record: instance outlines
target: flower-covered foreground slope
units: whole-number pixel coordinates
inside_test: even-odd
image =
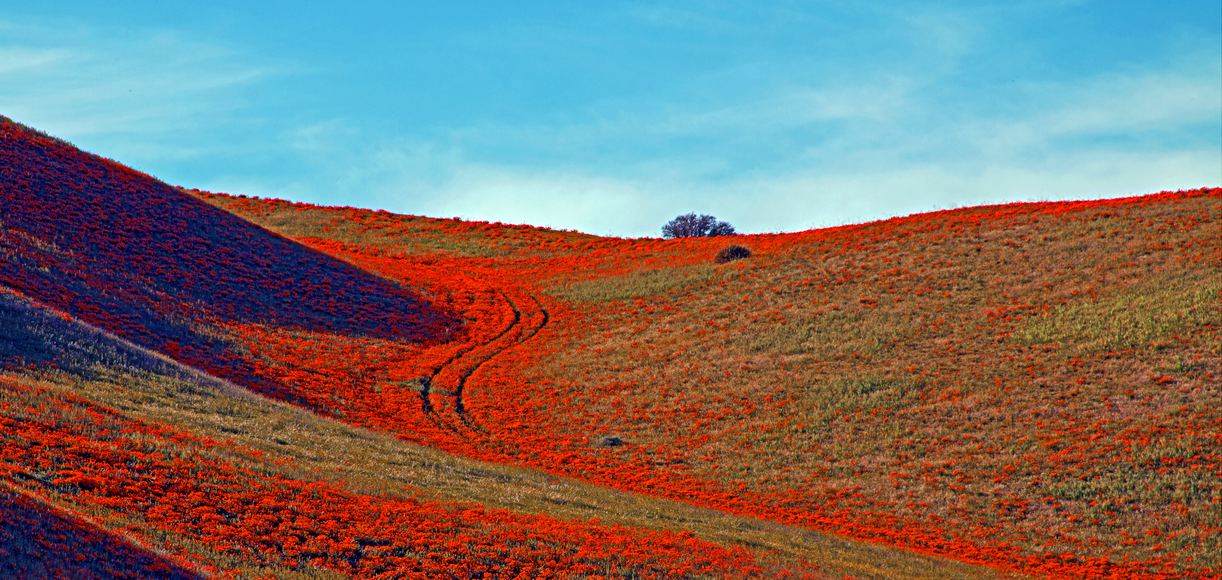
[[[283,385],[255,382],[251,361],[217,333],[215,326],[233,323],[254,324],[300,332],[323,332],[355,339],[387,340],[411,345],[445,341],[457,329],[449,318],[413,291],[306,248],[213,207],[138,172],[99,157],[0,117],[0,282],[144,346],[263,390],[290,396]]]
[[[375,495],[312,478],[290,477],[292,460],[205,435],[135,418],[80,395],[119,391],[110,397],[123,406],[139,394],[136,383],[165,384],[185,393],[225,388],[219,382],[191,376],[189,370],[167,375],[173,364],[123,345],[54,317],[10,295],[2,295],[2,320],[24,348],[53,336],[64,343],[46,345],[82,370],[72,373],[55,370],[56,364],[32,368],[11,347],[4,355],[5,372],[0,374],[0,475],[7,486],[52,498],[116,530],[128,530],[210,573],[285,573],[329,570],[364,576],[387,576],[486,573],[535,576],[559,572],[655,576],[761,572],[749,550],[722,548],[683,534],[637,531],[585,522],[569,522],[464,504],[420,500],[408,484]],[[54,514],[2,489],[5,515],[33,519],[34,527],[5,529],[3,559],[17,568],[69,574],[78,564],[70,553],[53,554],[55,548],[95,545],[111,550],[98,565],[170,574],[174,569],[139,554],[121,554],[123,540],[91,532],[65,530]]]
[[[162,578],[185,580],[203,577],[179,564],[104,531],[46,504],[0,485],[0,569],[9,577],[38,578],[64,577],[77,578]]]
[[[9,292],[0,297],[0,486],[45,499],[18,512],[24,518],[55,520],[68,510],[86,516],[111,535],[53,533],[44,525],[15,529],[0,538],[18,548],[0,554],[0,568],[73,574],[77,564],[56,549],[83,542],[116,548],[97,555],[95,567],[146,577],[178,569],[119,550],[134,540],[163,552],[186,569],[206,574],[285,577],[336,574],[363,577],[511,576],[720,577],[784,576],[811,577],[848,573],[973,578],[982,572],[945,561],[930,560],[662,500],[618,492],[534,472],[474,462],[321,418],[295,406],[277,403],[196,372]]]
[[[1067,575],[1204,576],[1222,569],[1218,435],[1222,429],[1218,302],[1222,272],[1222,190],[1208,189],[1112,200],[971,208],[795,234],[735,237],[754,257],[718,266],[711,259],[730,239],[619,240],[524,227],[462,222],[195,193],[217,205],[387,278],[419,282],[467,321],[469,338],[423,353],[437,364],[413,367],[392,351],[355,354],[323,336],[287,335],[249,326],[230,330],[267,358],[303,361],[303,365],[263,371],[328,392],[343,418],[473,457],[524,464],[613,486],[1004,568]]]

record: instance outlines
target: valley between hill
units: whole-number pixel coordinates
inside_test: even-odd
[[[975,207],[799,233],[674,240],[616,239],[530,227],[417,217],[179,189],[6,120],[0,124],[0,514],[38,521],[39,538],[0,525],[0,564],[33,573],[46,569],[121,575],[359,576],[772,577],[1208,576],[1222,569],[1221,411],[1222,188],[1172,192],[1112,200]],[[716,265],[713,256],[730,242],[751,248],[748,259]],[[96,557],[74,562],[51,555],[86,544]]]

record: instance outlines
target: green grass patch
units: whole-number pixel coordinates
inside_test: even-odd
[[[894,411],[905,407],[912,403],[921,386],[918,382],[906,379],[892,379],[874,376],[839,378],[813,385],[803,390],[803,404],[800,408],[809,410],[813,416],[826,419],[831,418],[837,413],[875,410],[876,409]]]
[[[835,311],[823,313],[806,318],[794,318],[773,323],[755,323],[739,340],[739,346],[754,354],[811,355],[819,357],[835,357],[855,352],[867,356],[885,355],[913,337],[918,329],[918,323],[914,318],[874,312]]]
[[[1154,280],[1130,287],[1092,302],[1062,306],[1046,315],[1029,320],[1015,335],[1018,340],[1028,344],[1058,342],[1064,346],[1086,351],[1110,350],[1148,347],[1187,328],[1209,324],[1222,325],[1222,311],[1219,307],[1219,295],[1222,291],[1222,277],[1215,275],[1204,275],[1196,277]]]

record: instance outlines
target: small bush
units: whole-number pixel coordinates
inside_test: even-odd
[[[752,252],[746,247],[739,245],[731,245],[724,248],[718,252],[715,258],[716,263],[721,264],[750,257]]]

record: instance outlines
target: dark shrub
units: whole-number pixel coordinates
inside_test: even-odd
[[[718,252],[715,258],[715,262],[719,264],[725,263],[746,258],[751,256],[751,251],[746,247],[738,245],[731,245],[724,248]]]
[[[698,215],[694,213],[690,213],[678,216],[663,226],[662,233],[665,238],[704,237],[724,236],[736,234],[732,225],[726,222],[717,220],[713,215]]]
[[[601,447],[616,447],[623,446],[625,443],[623,439],[619,437],[615,436],[606,436],[601,439],[598,444]]]

